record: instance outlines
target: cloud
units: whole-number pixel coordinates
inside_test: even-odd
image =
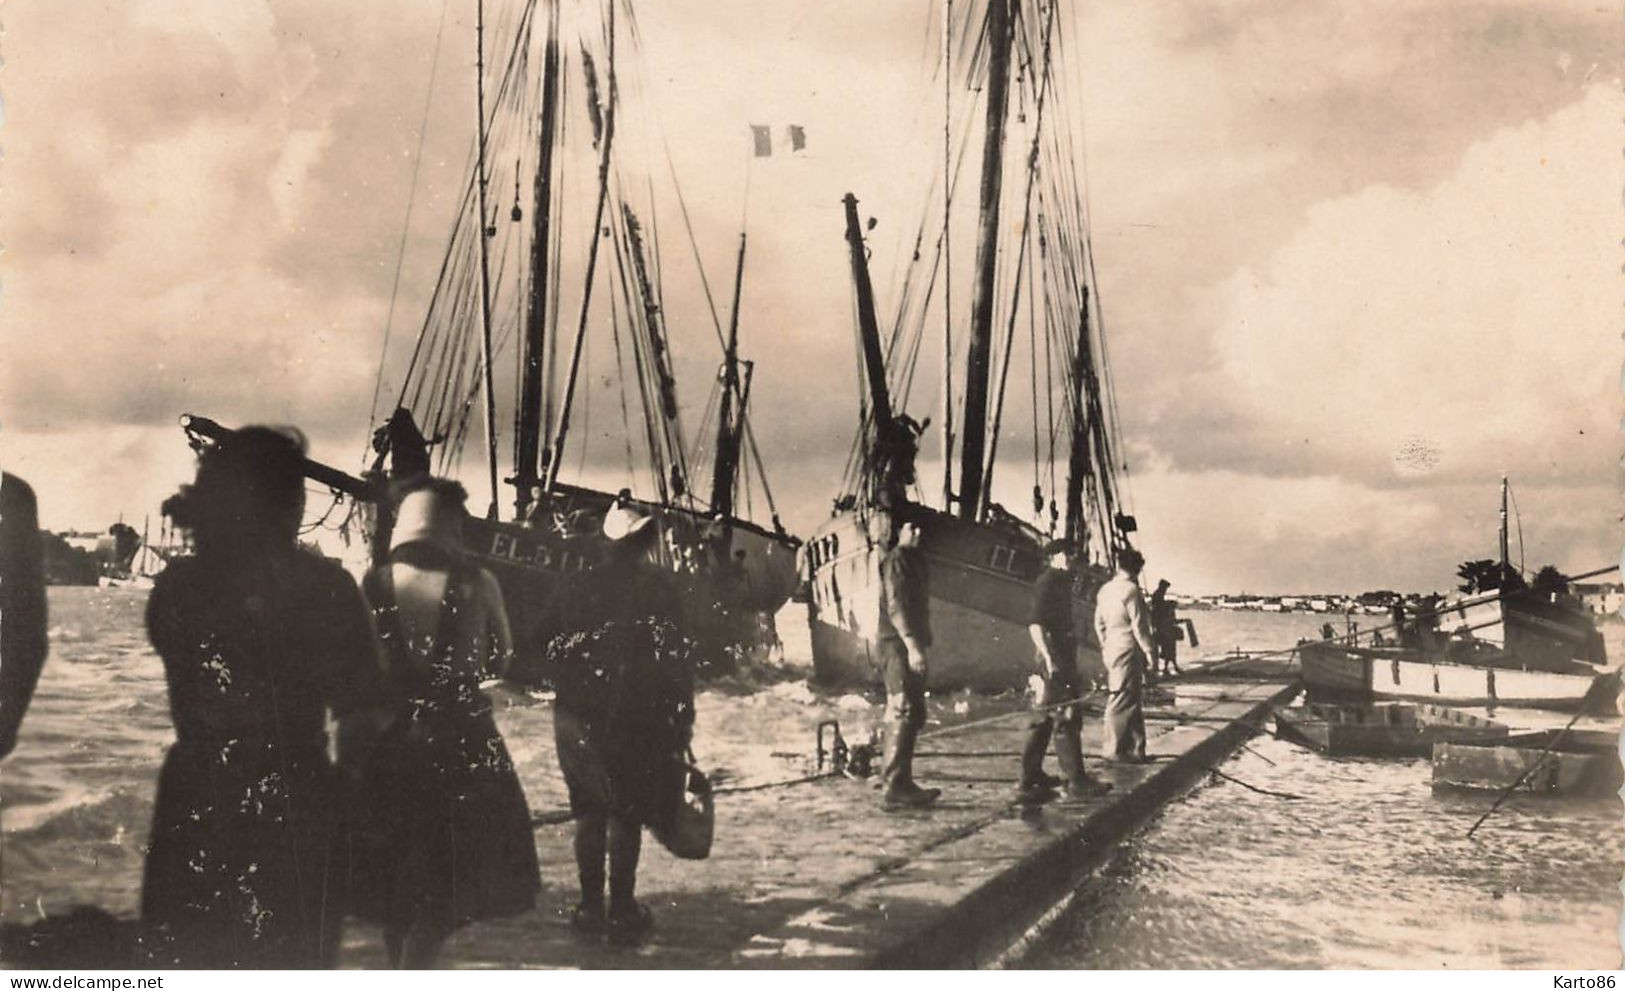
[[[1619,309],[1612,202],[1625,179],[1615,144],[1621,101],[1610,87],[1596,86],[1580,101],[1541,122],[1509,128],[1469,149],[1455,174],[1424,193],[1380,186],[1317,205],[1296,237],[1259,266],[1244,268],[1207,291],[1216,360],[1172,420],[1190,436],[1160,436],[1158,447],[1178,464],[1212,468],[1218,460],[1268,473],[1334,472],[1390,485],[1404,479],[1490,477],[1505,469],[1524,477],[1599,484],[1612,478],[1614,374],[1603,360],[1614,346]]]
[[[1074,56],[1113,369],[1149,541],[1210,494],[1201,480],[1226,477],[1264,501],[1318,485],[1309,504],[1384,502],[1389,519],[1449,559],[1462,536],[1428,537],[1429,521],[1394,509],[1401,492],[1439,508],[1438,493],[1474,491],[1503,467],[1555,491],[1594,492],[1614,454],[1609,363],[1586,358],[1613,345],[1615,251],[1605,221],[1617,215],[1618,21],[1580,3],[1385,2],[1352,6],[1168,1],[1080,8]],[[105,8],[68,3],[8,9],[5,256],[0,441],[50,466],[36,487],[95,522],[131,498],[161,498],[173,480],[140,488],[133,467],[110,487],[93,466],[148,454],[167,467],[178,412],[300,423],[341,464],[362,444],[385,315],[394,310],[394,373],[423,307],[458,198],[472,130],[472,12],[451,5],[438,41],[440,7],[379,0],[147,0]],[[893,261],[909,242],[936,144],[937,91],[921,69],[935,7],[840,0],[807,6],[665,0],[640,10],[644,71],[636,84],[657,110],[723,310],[748,180],[750,241],[742,322],[746,354],[756,360],[755,423],[787,522],[806,530],[823,518],[851,441],[857,401],[849,288],[839,197],[851,189],[880,224],[870,239],[884,309],[894,304]],[[665,238],[665,300],[691,434],[714,372],[717,349],[675,210],[656,218]],[[1023,506],[1031,469],[1023,394],[1006,415],[999,500]],[[624,462],[616,389],[594,387],[590,465],[606,471]],[[805,125],[810,145],[803,156],[747,159],[745,124]],[[1231,550],[1260,535],[1258,515],[1237,510],[1225,520]],[[1304,519],[1279,525],[1307,547],[1342,547]],[[109,453],[97,445],[126,428],[147,440]],[[1304,569],[1347,555],[1278,555]],[[935,388],[917,384],[912,410],[923,414]],[[1223,554],[1188,565],[1219,575]],[[397,297],[395,263],[411,201]]]

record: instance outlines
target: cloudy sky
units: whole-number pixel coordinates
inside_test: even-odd
[[[1622,168],[1621,7],[1604,3],[1408,0],[1326,3],[1162,1],[1076,4],[1094,236],[1135,511],[1150,570],[1188,591],[1445,587],[1458,561],[1494,553],[1498,478],[1512,475],[1529,563],[1590,570],[1618,558]],[[356,468],[388,321],[396,354],[419,318],[465,159],[470,129],[473,0],[61,0],[7,6],[4,35],[0,461],[37,487],[45,526],[63,530],[141,518],[191,472],[178,414],[301,425],[319,458]],[[854,190],[883,235],[909,227],[904,202],[933,153],[919,141],[923,53],[930,52],[933,2],[660,0],[641,9],[650,102],[659,110],[714,284],[725,283],[744,204],[746,123],[803,124],[808,153],[751,164],[744,343],[757,359],[756,426],[787,524],[808,533],[823,519],[852,434],[857,387],[839,196]],[[709,386],[708,320],[688,339],[674,332],[694,418]],[[406,260],[390,312],[403,228]]]

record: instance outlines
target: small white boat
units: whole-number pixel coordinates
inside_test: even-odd
[[[1511,665],[1460,662],[1444,656],[1399,648],[1363,648],[1332,641],[1311,641],[1300,645],[1297,652],[1305,688],[1312,697],[1332,700],[1413,699],[1449,705],[1478,707],[1499,706],[1571,710],[1605,694],[1611,699],[1619,678],[1616,672],[1604,671],[1583,662],[1573,662],[1563,670],[1530,670]]]

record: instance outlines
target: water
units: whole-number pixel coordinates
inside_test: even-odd
[[[13,754],[0,767],[0,919],[25,924],[87,904],[121,915],[137,913],[143,860],[159,766],[172,735],[161,663],[146,641],[144,626],[145,589],[51,588],[51,653]],[[814,692],[804,682],[810,663],[804,607],[791,605],[779,619],[792,663],[788,671],[768,672],[707,687],[697,698],[696,753],[717,784],[755,784],[788,779],[810,773],[817,723],[836,718],[851,742],[865,741],[883,712],[876,694]],[[550,706],[547,699],[493,685],[490,694],[534,812],[562,810],[567,800],[555,759]],[[932,721],[967,718],[1010,705],[1010,701],[952,696],[932,699]]]
[[[1173,806],[1122,848],[1028,964],[1045,967],[1602,967],[1620,961],[1613,932],[1622,841],[1617,803],[1511,802],[1470,842],[1463,835],[1489,799],[1432,796],[1426,762],[1330,761],[1263,739],[1225,766],[1226,772],[1261,788],[1302,794],[1304,801],[1283,802],[1228,783],[1206,786]],[[159,763],[172,736],[160,665],[144,638],[142,589],[54,588],[51,592],[52,652],[16,750],[0,771],[1,915],[23,924],[85,904],[132,916],[138,907],[142,859]],[[712,686],[700,695],[696,751],[723,782],[757,783],[805,774],[818,721],[838,718],[849,739],[862,739],[881,714],[874,696],[818,694],[792,675],[764,676]],[[545,812],[565,804],[552,749],[551,706],[526,694],[496,689],[493,698],[533,809]],[[1193,611],[1203,645],[1194,655],[1280,647],[1317,631],[1323,616]],[[971,718],[1011,703],[951,695],[931,700],[934,722]],[[807,664],[804,614],[791,605],[779,619],[793,667]]]
[[[1115,851],[1105,869],[1080,889],[1073,907],[1022,965],[1031,968],[1156,969],[1617,968],[1620,964],[1620,875],[1625,849],[1619,800],[1546,799],[1524,795],[1505,803],[1469,840],[1467,832],[1496,796],[1432,791],[1428,760],[1329,759],[1271,738],[1261,738],[1222,766],[1225,773],[1261,789],[1300,795],[1296,802],[1261,794],[1229,782],[1210,783],[1163,811],[1146,829]],[[1194,613],[1215,618],[1213,644],[1229,649],[1228,638],[1275,634],[1272,643],[1290,642],[1313,617],[1246,613]],[[1518,728],[1562,727],[1569,715],[1503,709],[1492,716]],[[1625,649],[1625,627],[1606,627],[1612,659]],[[1242,617],[1247,629],[1224,625],[1231,616]]]

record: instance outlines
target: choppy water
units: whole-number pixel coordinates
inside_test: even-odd
[[[1428,760],[1331,759],[1265,736],[1221,766],[1225,773],[1258,788],[1302,796],[1290,802],[1223,781],[1208,784],[1163,811],[1080,890],[1070,911],[1022,965],[1030,968],[1155,969],[1616,968],[1620,965],[1621,870],[1625,860],[1625,833],[1619,800],[1520,797],[1508,801],[1469,839],[1467,833],[1497,796],[1433,791]],[[1309,616],[1194,613],[1215,618],[1215,645],[1232,648],[1228,617],[1244,617],[1239,646],[1275,627],[1274,645],[1293,640]],[[1570,722],[1567,714],[1504,709],[1487,714],[1516,728],[1557,728]],[[1625,626],[1605,626],[1612,660],[1625,652]],[[1582,718],[1582,728],[1618,725]]]
[[[1263,788],[1303,794],[1305,801],[1286,803],[1228,784],[1209,785],[1171,807],[1118,853],[1106,871],[1082,891],[1078,907],[1028,963],[1048,967],[1161,967],[1610,966],[1620,961],[1613,937],[1622,842],[1618,804],[1514,802],[1469,842],[1462,835],[1489,800],[1431,795],[1425,762],[1329,761],[1265,739],[1227,765],[1226,772]],[[24,923],[83,904],[131,915],[138,906],[142,857],[159,763],[171,734],[160,664],[144,638],[142,589],[52,588],[52,652],[15,752],[0,769],[1,914]],[[713,686],[700,696],[696,751],[723,778],[743,783],[783,779],[805,771],[818,721],[836,717],[850,738],[861,739],[880,716],[874,697],[818,694],[795,676],[778,675]],[[565,801],[553,757],[550,705],[522,694],[496,690],[497,712],[534,810],[559,808]],[[1195,612],[1204,654],[1279,647],[1318,630],[1320,616]],[[933,720],[963,719],[1009,702],[956,696],[932,699]],[[793,605],[779,619],[792,664],[807,657],[803,614]]]

